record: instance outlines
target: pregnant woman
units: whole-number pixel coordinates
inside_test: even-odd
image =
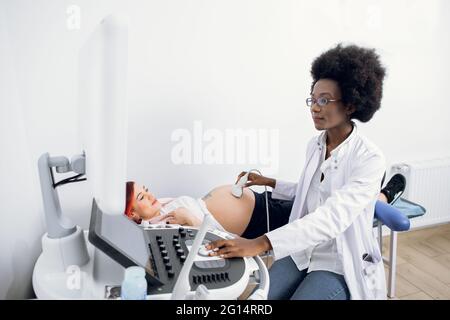
[[[208,214],[212,216],[216,223],[214,227],[225,230],[236,235],[251,239],[259,236],[267,232],[265,200],[265,194],[255,192],[247,188],[243,190],[242,198],[235,198],[231,193],[231,185],[220,186],[207,193],[204,197],[196,199],[188,196],[183,196],[175,198],[166,198],[158,199],[145,187],[131,181],[126,186],[126,207],[125,214],[138,223],[144,224],[151,223],[163,223],[198,226],[202,223],[204,215]],[[292,205],[291,201],[272,199],[271,192],[268,192],[269,212],[273,213],[270,218],[270,229],[275,229],[287,223]],[[254,177],[251,173],[249,177]]]
[[[164,198],[158,199],[144,186],[129,180],[126,186],[126,207],[125,214],[131,219],[140,224],[155,223],[162,223],[177,224],[189,226],[200,226],[206,213],[212,215],[216,223],[215,227],[248,239],[254,239],[267,232],[267,225],[265,201],[265,194],[256,192],[248,188],[243,189],[243,194],[241,198],[235,198],[231,193],[231,185],[224,185],[215,188],[199,200],[188,196],[183,196],[175,198]],[[272,198],[272,192],[268,191],[268,198],[270,218],[270,230],[276,229],[288,223],[293,201],[276,199]],[[389,202],[396,197],[394,196],[405,189],[405,178],[397,173],[391,179],[381,191],[378,199],[384,202]],[[249,173],[249,182],[246,187],[261,183],[270,184],[272,179],[253,173]],[[238,179],[245,173],[239,175]]]

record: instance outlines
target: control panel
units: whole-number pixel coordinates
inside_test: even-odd
[[[183,265],[186,260],[195,237],[197,233],[196,229],[170,225],[155,225],[143,228],[149,254],[148,267],[153,271],[154,275],[162,284],[162,286],[154,287],[149,287],[149,294],[160,293],[167,293],[171,292]],[[189,276],[189,279],[192,290],[196,289],[198,285],[203,284],[209,289],[218,289],[227,287],[238,281],[243,277],[246,276],[245,271],[246,266],[243,258],[238,258],[224,259],[214,256],[209,256],[209,251],[203,246],[212,241],[224,238],[212,232],[207,232],[203,244],[198,252]]]

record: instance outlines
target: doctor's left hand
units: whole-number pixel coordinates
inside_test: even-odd
[[[229,240],[218,240],[210,243],[205,247],[209,250],[217,250],[209,254],[211,256],[220,256],[221,258],[244,257],[251,257],[272,249],[271,243],[268,238],[264,235],[260,236],[260,237],[253,239],[238,238]]]

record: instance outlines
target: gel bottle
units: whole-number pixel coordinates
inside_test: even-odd
[[[126,300],[146,300],[147,290],[147,282],[145,278],[145,271],[142,267],[135,266],[125,269],[125,276],[121,288],[121,299]]]

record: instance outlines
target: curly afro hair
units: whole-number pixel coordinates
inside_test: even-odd
[[[350,118],[365,122],[369,121],[380,107],[382,96],[382,89],[383,81],[386,72],[380,61],[378,54],[376,54],[374,49],[370,49],[359,47],[355,45],[343,46],[339,43],[337,46],[323,53],[312,62],[311,73],[313,80],[311,88],[311,93],[316,82],[321,79],[331,79],[337,81],[342,93],[342,102],[346,105],[350,105],[355,107],[355,111],[351,114]]]

